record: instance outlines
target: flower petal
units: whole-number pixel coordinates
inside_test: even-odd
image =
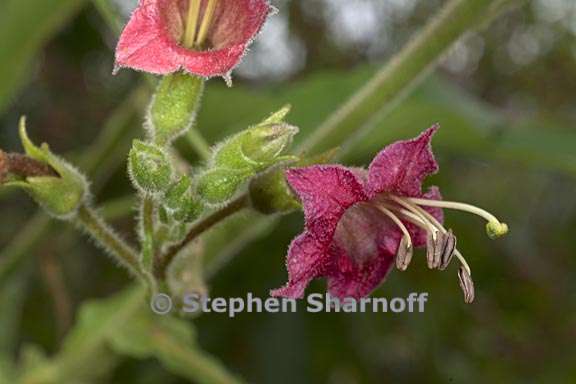
[[[319,241],[316,237],[309,233],[305,232],[292,241],[289,249],[286,264],[289,276],[289,281],[284,287],[271,291],[271,296],[276,296],[292,298],[302,298],[306,287],[311,280],[323,274],[327,263],[329,262],[329,254],[327,251],[328,245]]]
[[[220,0],[207,38],[209,50],[198,50],[186,48],[179,44],[185,27],[183,23],[186,7],[178,0],[141,0],[121,35],[116,51],[116,68],[127,67],[157,74],[169,74],[182,68],[190,73],[204,77],[222,76],[228,73],[238,64],[252,41],[261,28],[272,9],[267,0]]]
[[[370,165],[367,186],[368,193],[372,197],[379,193],[386,192],[394,193],[403,196],[421,196],[421,183],[425,177],[436,172],[438,168],[431,149],[431,138],[438,128],[438,125],[434,125],[425,131],[416,138],[409,140],[396,142],[383,149],[374,159]]]
[[[367,295],[380,284],[392,266],[402,235],[398,227],[386,216],[370,203],[360,203],[347,210],[338,224],[330,250],[332,263],[327,273],[329,290],[332,295],[340,297],[362,297]]]
[[[303,203],[307,230],[321,241],[331,241],[338,222],[346,209],[358,202],[366,200],[362,181],[351,171],[344,167],[336,165],[317,165],[309,167],[287,170],[286,177],[289,183],[298,195]]]
[[[368,295],[381,284],[390,270],[394,262],[395,255],[389,253],[384,247],[373,257],[360,264],[357,263],[341,249],[334,250],[335,256],[335,262],[333,270],[329,273],[328,280],[328,290],[331,295],[342,299],[346,297],[361,298]]]
[[[174,30],[182,27],[179,10],[173,1],[161,0],[141,0],[123,31],[120,37],[116,50],[116,68],[127,67],[157,74],[165,74],[173,72],[180,68],[180,55],[175,49],[177,45],[173,35],[169,32],[169,26]]]

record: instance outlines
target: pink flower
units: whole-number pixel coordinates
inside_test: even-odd
[[[239,63],[247,48],[261,28],[272,9],[267,0],[141,0],[121,35],[116,50],[116,71],[123,66],[156,74],[167,74],[183,69],[190,73],[203,77],[222,76],[226,75]]]
[[[316,278],[323,277],[327,279],[329,294],[341,298],[349,297],[358,298],[367,296],[383,281],[395,262],[399,269],[405,270],[410,262],[413,248],[427,245],[427,259],[430,268],[444,269],[455,254],[465,265],[462,278],[467,279],[467,290],[472,289],[469,267],[456,249],[456,240],[452,232],[443,228],[443,213],[441,208],[454,208],[455,203],[442,201],[438,188],[432,187],[423,193],[421,184],[427,176],[437,172],[438,167],[431,150],[431,138],[439,127],[435,125],[412,140],[400,141],[387,146],[374,158],[368,170],[347,168],[337,165],[318,165],[286,171],[287,180],[302,201],[306,220],[306,230],[292,242],[287,256],[288,282],[284,287],[271,291],[272,296],[301,298],[309,282]],[[467,301],[473,300],[473,293],[467,292]]]

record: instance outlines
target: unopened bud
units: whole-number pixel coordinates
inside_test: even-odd
[[[192,182],[190,178],[184,175],[180,180],[172,185],[166,192],[163,200],[163,204],[166,209],[175,220],[182,222],[191,222],[201,214],[202,210],[202,203],[192,194]]]
[[[396,258],[396,266],[398,270],[404,271],[407,269],[411,261],[413,254],[413,249],[412,244],[410,238],[403,236],[398,247]]]
[[[134,140],[132,148],[129,154],[129,162],[128,167],[130,176],[136,188],[145,193],[157,194],[166,190],[169,186],[171,182],[173,172],[171,163],[167,154],[159,147],[153,144],[143,142],[139,140]]]
[[[223,168],[215,168],[208,171],[198,177],[197,184],[197,192],[204,202],[210,205],[221,205],[232,199],[240,186],[252,174],[244,170],[239,170]]]
[[[509,229],[508,225],[506,223],[502,223],[497,221],[491,221],[486,224],[486,231],[488,236],[492,239],[494,239],[505,235],[508,233]]]
[[[458,273],[459,283],[464,295],[464,299],[465,303],[473,303],[475,296],[474,284],[472,278],[464,266],[460,266]]]
[[[187,131],[193,125],[200,102],[204,87],[204,79],[183,73],[175,73],[163,77],[156,91],[149,109],[148,116],[148,126],[151,135],[155,143],[162,146],[170,142]]]
[[[293,158],[280,156],[283,151],[290,145],[294,136],[298,131],[296,127],[286,124],[275,124],[271,125],[256,126],[240,133],[222,144],[217,150],[214,156],[213,166],[232,169],[249,169],[255,172],[260,171],[267,167],[279,162],[288,160]]]

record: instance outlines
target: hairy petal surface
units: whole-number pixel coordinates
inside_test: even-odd
[[[204,47],[198,48],[182,47],[181,42],[184,31],[188,4],[188,0],[141,0],[120,37],[116,52],[116,68],[127,67],[156,74],[167,74],[183,69],[190,73],[204,77],[220,76],[229,73],[240,61],[248,47],[263,25],[272,9],[267,0],[219,0]],[[206,8],[207,0],[203,0],[202,8]]]
[[[396,142],[384,148],[374,159],[369,167],[367,187],[368,194],[372,197],[380,193],[386,192],[402,196],[421,196],[422,190],[422,182],[424,178],[438,171],[438,167],[431,149],[431,140],[433,135],[440,126],[434,125],[415,138],[410,140]]]

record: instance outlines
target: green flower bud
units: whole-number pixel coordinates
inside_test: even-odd
[[[232,198],[242,183],[253,174],[249,170],[221,168],[215,168],[210,170],[199,176],[197,183],[197,191],[201,198],[209,205],[219,205],[224,203]]]
[[[298,132],[298,128],[283,122],[283,120],[290,108],[286,106],[259,124],[244,131],[239,133],[223,143],[215,151],[212,162],[212,166],[233,169],[249,169],[254,172],[258,172],[279,162],[294,159],[290,156],[280,156],[283,152],[292,142],[293,138]]]
[[[187,131],[193,124],[203,91],[204,87],[204,80],[199,77],[190,75],[183,73],[177,73],[163,77],[160,83],[150,106],[148,114],[148,126],[151,135],[155,143],[162,146],[170,142]]]
[[[188,176],[183,176],[180,180],[171,186],[167,191],[164,197],[163,204],[166,210],[176,221],[183,222],[190,222],[197,218],[201,214],[203,209],[202,204],[192,193],[192,181]]]
[[[24,116],[20,121],[19,131],[21,140],[27,156],[32,159],[48,166],[54,171],[54,175],[40,175],[11,178],[2,185],[19,187],[27,191],[31,196],[48,214],[61,219],[69,219],[75,214],[77,210],[88,198],[88,184],[84,176],[71,165],[52,153],[45,142],[39,147],[32,143],[26,131],[26,122]]]
[[[143,142],[139,140],[134,140],[132,148],[129,153],[128,170],[135,187],[144,193],[156,194],[164,191],[170,186],[173,172],[171,163],[168,155],[159,147],[153,144]]]

